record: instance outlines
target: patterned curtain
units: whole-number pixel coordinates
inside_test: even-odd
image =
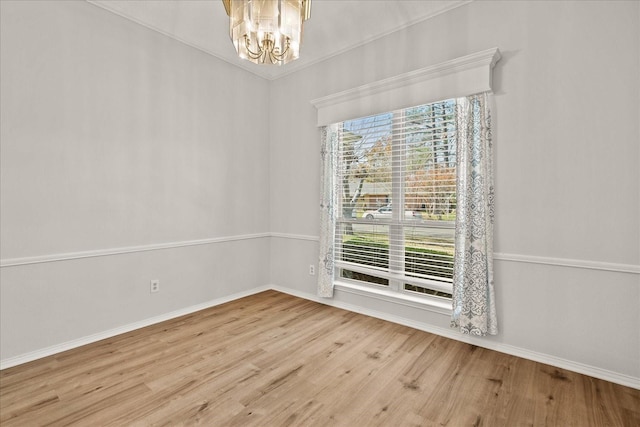
[[[460,99],[456,107],[457,134],[457,202],[455,234],[455,249],[453,287],[453,309],[451,326],[466,334],[482,336],[497,334],[497,323],[493,282],[493,242],[494,198],[491,130],[488,92]]]
[[[337,195],[334,170],[337,166],[337,124],[321,127],[321,185],[320,218],[319,264],[318,273],[318,296],[329,298],[333,296],[334,266],[334,238],[336,219],[336,209]]]

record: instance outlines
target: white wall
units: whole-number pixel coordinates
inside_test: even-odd
[[[269,191],[268,118],[262,114],[267,106],[269,82],[86,2],[52,1],[1,1],[1,11],[1,216],[1,255],[4,265],[0,272],[0,358],[4,360],[256,288],[267,284],[269,268],[268,217]],[[165,245],[166,249],[84,258],[77,257],[147,248],[151,245]],[[160,279],[161,292],[150,295],[149,280]],[[197,246],[171,247],[204,239],[214,239],[211,243]],[[49,261],[15,266],[26,260]],[[244,239],[230,241],[215,239],[239,236]]]
[[[639,89],[640,14],[638,2],[501,2],[477,1],[275,81],[271,85],[270,107],[277,112],[271,132],[271,231],[281,236],[272,240],[272,283],[302,295],[315,295],[315,278],[305,274],[309,264],[317,262],[318,243],[303,236],[318,236],[319,138],[315,123],[315,111],[310,100],[496,46],[504,56],[495,69],[496,216],[495,269],[500,335],[473,342],[591,372],[620,377],[620,381],[640,386],[640,281],[637,273],[640,263]],[[337,290],[333,303],[399,320],[429,330],[448,334],[449,317],[383,302]],[[590,267],[606,267],[615,271],[596,270]],[[565,267],[563,262],[583,267]]]

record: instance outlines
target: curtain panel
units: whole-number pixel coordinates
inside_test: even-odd
[[[321,127],[321,185],[320,218],[319,262],[318,275],[318,296],[328,298],[333,297],[334,268],[334,247],[335,241],[334,237],[336,222],[337,191],[336,187],[335,170],[337,166],[337,142],[338,124]]]
[[[457,142],[457,203],[455,233],[455,245],[451,326],[464,334],[481,336],[498,334],[493,279],[493,241],[494,207],[493,162],[489,92],[480,94],[460,99],[456,107],[456,116],[458,133]]]

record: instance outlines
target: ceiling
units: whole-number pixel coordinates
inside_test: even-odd
[[[388,34],[472,1],[468,0],[312,0],[311,19],[305,22],[303,40],[299,59],[283,66],[259,65],[238,58],[229,36],[229,22],[221,0],[86,0],[91,3],[173,38],[267,79],[275,79]]]

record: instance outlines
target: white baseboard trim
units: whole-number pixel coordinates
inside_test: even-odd
[[[458,333],[453,330],[418,322],[398,316],[345,303],[284,287],[271,285],[271,289],[298,297],[384,320],[399,324],[448,338],[507,354],[564,369],[640,390],[640,378],[635,377],[565,359],[506,344],[493,342]]]
[[[109,338],[138,329],[182,316],[248,296],[271,289],[271,286],[262,286],[209,301],[204,303],[191,306],[115,328],[38,350],[3,360],[0,361],[0,370],[19,365],[49,356]]]
[[[148,326],[229,302],[241,298],[271,289],[305,299],[370,316],[417,329],[455,340],[553,366],[640,390],[640,378],[635,377],[561,358],[505,344],[492,342],[478,338],[460,334],[452,330],[419,322],[382,312],[330,299],[321,298],[315,295],[285,287],[274,285],[266,285],[174,311],[109,330],[6,359],[0,361],[0,370],[9,368],[59,353]]]

